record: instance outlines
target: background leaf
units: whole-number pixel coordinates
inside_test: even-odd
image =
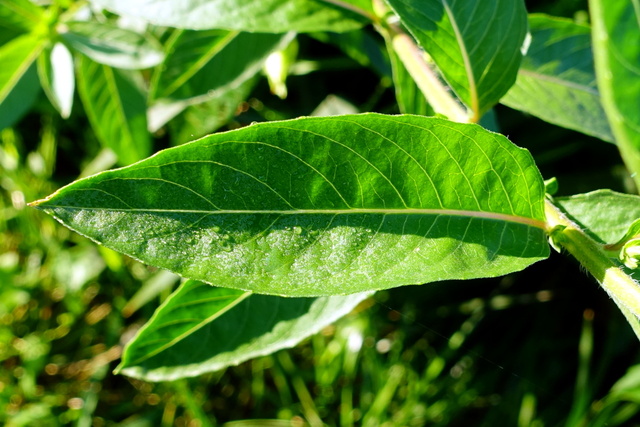
[[[515,84],[500,102],[512,108],[527,112],[548,122],[594,136],[612,143],[614,139],[602,107],[596,81],[591,44],[591,32],[589,27],[569,20],[540,15],[531,15],[529,19],[532,41],[527,53],[524,58]]]
[[[126,347],[118,370],[123,374],[151,381],[164,381],[193,376],[222,369],[256,357],[266,355],[282,349],[292,347],[349,312],[371,294],[363,293],[353,295],[316,298],[285,298],[252,294],[237,290],[213,287],[204,283],[190,280],[181,285],[157,310],[152,318]]]
[[[637,0],[617,2],[604,2],[600,0],[589,0],[593,30],[593,46],[598,84],[606,114],[616,139],[619,148],[627,166],[631,171],[637,185],[640,189],[640,110],[637,103],[640,98],[640,5]]]
[[[402,113],[429,116],[435,115],[435,112],[426,99],[424,95],[406,68],[401,60],[395,52],[392,45],[388,45],[388,52],[392,67],[392,71],[396,98],[400,112]]]
[[[72,108],[75,89],[75,80],[73,59],[68,49],[61,43],[57,43],[51,48],[47,48],[38,58],[38,72],[41,84],[50,101],[59,112],[63,118],[69,118]]]
[[[581,225],[585,227],[588,233],[597,238],[603,243],[614,243],[623,237],[632,223],[640,217],[640,196],[620,193],[609,190],[598,190],[593,192],[567,197],[554,199],[555,203],[562,207],[569,215]]]
[[[162,47],[158,41],[148,34],[142,35],[130,30],[120,28],[112,24],[93,22],[67,22],[63,25],[66,30],[60,34],[63,40],[75,49],[99,63],[122,69],[141,69],[153,67],[159,64],[163,59]]]
[[[22,33],[29,32],[37,26],[43,19],[43,9],[37,6],[29,0],[0,0],[0,27],[4,30],[0,32],[0,41],[4,41],[3,38],[6,34],[10,36],[17,35]]]
[[[271,33],[326,31],[342,32],[357,29],[366,24],[369,19],[362,14],[367,12],[348,2],[328,2],[317,0],[189,0],[177,2],[167,2],[163,0],[92,0],[92,3],[116,13],[141,18],[157,25],[189,29],[221,29]]]
[[[440,280],[496,276],[521,269],[548,255],[543,210],[544,185],[529,153],[512,145],[507,139],[477,126],[415,116],[389,116],[368,114],[264,123],[208,137],[161,153],[128,168],[99,174],[66,187],[37,205],[76,231],[121,252],[188,277],[255,292],[293,296],[315,296],[351,293]]]
[[[154,77],[150,96],[155,99],[187,100],[198,97],[214,97],[217,91],[219,95],[227,90],[234,89],[259,72],[267,56],[274,50],[290,41],[293,35],[253,34],[213,30],[211,31],[177,31],[169,42],[167,56],[160,71]]]
[[[419,43],[434,60],[446,80],[461,100],[472,112],[472,120],[476,121],[498,101],[505,94],[515,81],[522,55],[521,50],[527,31],[527,15],[523,0],[480,0],[472,2],[464,0],[428,0],[417,2],[406,0],[387,0],[402,22]]]
[[[86,57],[78,56],[78,89],[87,115],[98,138],[103,145],[113,150],[117,155],[120,164],[129,164],[139,160],[149,155],[151,150],[151,143],[146,123],[146,99],[140,88],[133,80],[132,76],[127,76],[123,70],[119,70],[97,63]]]

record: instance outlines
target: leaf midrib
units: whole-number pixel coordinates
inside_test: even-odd
[[[172,213],[218,215],[355,215],[359,214],[398,215],[438,215],[488,219],[522,224],[546,230],[547,226],[545,221],[517,215],[482,211],[478,211],[451,209],[431,209],[409,208],[396,209],[372,208],[328,209],[299,209],[277,210],[227,210],[223,209],[217,210],[179,209],[124,208],[105,208],[51,205],[41,207],[47,209],[67,209],[97,211],[140,212],[145,213]]]

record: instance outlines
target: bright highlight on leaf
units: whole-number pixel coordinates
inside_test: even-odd
[[[226,133],[215,134],[192,143],[162,152],[127,168],[102,173],[67,186],[36,205],[76,231],[118,251],[184,276],[226,287],[287,296],[314,296],[344,294],[440,280],[498,276],[521,269],[548,255],[543,209],[544,183],[530,155],[501,136],[476,126],[417,116],[390,116],[366,114],[265,123]]]

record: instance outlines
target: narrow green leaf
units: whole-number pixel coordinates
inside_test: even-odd
[[[123,70],[119,70],[97,63],[86,57],[78,56],[78,90],[86,112],[96,135],[104,146],[112,149],[117,155],[120,164],[129,164],[139,160],[149,155],[151,148],[150,136],[147,130],[146,119],[146,101],[145,97],[131,75],[126,74]]]
[[[478,121],[482,115],[498,102],[515,81],[522,56],[521,49],[527,33],[527,15],[523,0],[479,0],[472,2],[465,0],[428,0],[417,2],[410,0],[387,0],[402,22],[435,62],[446,80],[461,100],[472,112],[472,121]]]
[[[315,298],[285,298],[252,294],[237,290],[213,287],[204,283],[191,280],[182,285],[156,311],[152,318],[126,347],[118,371],[126,375],[150,381],[164,381],[195,376],[241,363],[247,360],[293,346],[349,312],[371,294],[363,293],[353,295]]]
[[[307,0],[191,0],[169,2],[162,0],[91,0],[93,4],[119,14],[137,17],[148,21],[156,25],[188,29],[222,29],[255,32],[273,33],[326,31],[343,32],[360,28],[371,20],[369,12],[359,7],[361,1]]]
[[[51,103],[59,112],[63,118],[68,118],[72,110],[75,87],[75,80],[73,60],[71,54],[65,46],[61,43],[57,43],[51,48],[47,48],[38,58],[38,72],[41,84]]]
[[[11,126],[17,122],[24,114],[28,112],[37,98],[41,88],[38,79],[35,64],[32,64],[23,75],[4,100],[0,104],[0,130]]]
[[[205,31],[180,31],[176,32],[168,44],[166,58],[160,70],[154,76],[150,95],[152,99],[190,100],[198,102],[192,98],[202,98],[200,102],[219,96],[225,92],[236,88],[260,71],[265,60],[270,53],[289,42],[294,35],[259,34],[230,32],[217,30]]]
[[[316,296],[352,293],[441,280],[497,276],[521,269],[548,255],[544,218],[544,184],[530,154],[502,137],[477,126],[418,116],[391,116],[367,114],[263,123],[220,134],[165,151],[132,166],[81,180],[34,204],[78,232],[119,251],[186,277],[244,290],[290,296]]]
[[[575,23],[569,20],[539,15],[530,15],[529,22],[532,39],[531,44],[519,70],[518,77],[515,84],[500,102],[512,108],[526,112],[551,123],[591,135],[610,142],[614,140],[601,103],[596,81],[591,44],[591,32],[588,26]]]
[[[162,62],[163,58],[162,47],[158,41],[149,34],[142,35],[127,29],[120,28],[112,24],[93,21],[89,22],[66,22],[63,27],[65,31],[60,32],[62,39],[72,47],[86,55],[96,62],[118,68],[127,69],[141,69],[153,67]]]
[[[44,41],[41,37],[29,34],[27,34],[16,38],[10,42],[0,47],[0,79],[0,103],[2,103],[34,62],[44,47]]]
[[[640,0],[618,1],[589,0],[593,30],[593,46],[598,84],[604,108],[618,146],[625,162],[640,189],[640,108],[638,108],[640,96]]]
[[[598,190],[593,192],[561,198],[554,199],[555,203],[560,206],[579,224],[584,227],[586,231],[602,243],[614,243],[620,240],[626,233],[629,228],[640,216],[640,196],[620,193],[609,190]]]

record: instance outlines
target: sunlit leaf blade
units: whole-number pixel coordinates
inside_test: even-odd
[[[149,155],[151,142],[146,123],[146,100],[138,85],[133,80],[133,76],[127,75],[123,70],[119,70],[97,63],[86,57],[78,56],[78,90],[86,112],[93,129],[101,143],[116,153],[120,164],[130,164]]]
[[[65,31],[61,32],[62,39],[72,47],[99,63],[122,69],[141,69],[153,67],[159,64],[163,59],[162,47],[156,39],[149,35],[142,35],[127,29],[120,28],[112,24],[93,22],[66,22],[64,26]]]
[[[107,172],[77,182],[35,204],[69,227],[109,247],[186,277],[259,293],[293,296],[318,296],[351,293],[440,280],[496,276],[519,270],[548,255],[543,210],[544,184],[529,152],[513,145],[505,138],[476,126],[417,116],[391,116],[364,114],[263,123],[208,137],[158,154],[128,168]]]
[[[638,108],[640,97],[640,2],[636,0],[614,2],[599,0],[589,0],[593,31],[593,47],[598,85],[602,98],[603,105],[618,146],[628,167],[635,178],[637,184],[640,188],[640,108]]]
[[[39,23],[43,20],[43,13],[44,9],[39,7],[29,0],[0,0],[0,27],[4,30],[23,32],[29,32]]]
[[[47,48],[38,58],[38,72],[41,84],[51,103],[59,112],[63,118],[68,118],[71,112],[75,88],[75,80],[73,59],[68,49],[62,43],[57,43],[51,48]]]
[[[27,34],[16,38],[10,42],[0,47],[0,87],[0,103],[2,103],[34,62],[44,47],[44,40],[38,36]]]
[[[620,193],[609,190],[598,190],[593,192],[555,199],[555,203],[562,207],[574,220],[586,229],[588,233],[595,237],[603,243],[614,243],[623,237],[629,228],[640,216],[640,196]]]
[[[216,30],[208,31],[177,31],[169,42],[167,56],[160,71],[155,74],[150,96],[155,99],[190,100],[200,97],[202,102],[220,95],[229,90],[235,89],[259,72],[267,56],[274,50],[291,40],[294,35],[241,33]]]
[[[293,346],[349,312],[370,294],[362,293],[353,295],[315,298],[284,298],[272,296],[257,295],[237,290],[213,287],[204,283],[190,280],[186,282],[159,307],[152,318],[126,347],[118,370],[123,374],[151,381],[163,381],[194,376],[236,365],[247,360]]]
[[[504,95],[515,81],[522,56],[521,50],[527,31],[527,16],[523,0],[426,0],[422,1],[402,0],[387,0],[402,22],[435,62],[446,80],[458,96],[472,112],[472,118],[476,121]]]
[[[529,22],[532,39],[531,44],[519,70],[518,77],[514,85],[500,102],[512,108],[526,112],[551,123],[591,135],[610,142],[614,140],[601,103],[596,81],[591,44],[591,32],[589,27],[569,20],[550,17],[542,15],[530,15]]]
[[[270,33],[326,31],[342,32],[360,28],[369,21],[368,12],[358,7],[356,1],[354,6],[347,1],[297,0],[189,0],[168,2],[164,0],[91,0],[92,3],[116,13],[141,18],[157,25],[188,29],[221,29]]]

